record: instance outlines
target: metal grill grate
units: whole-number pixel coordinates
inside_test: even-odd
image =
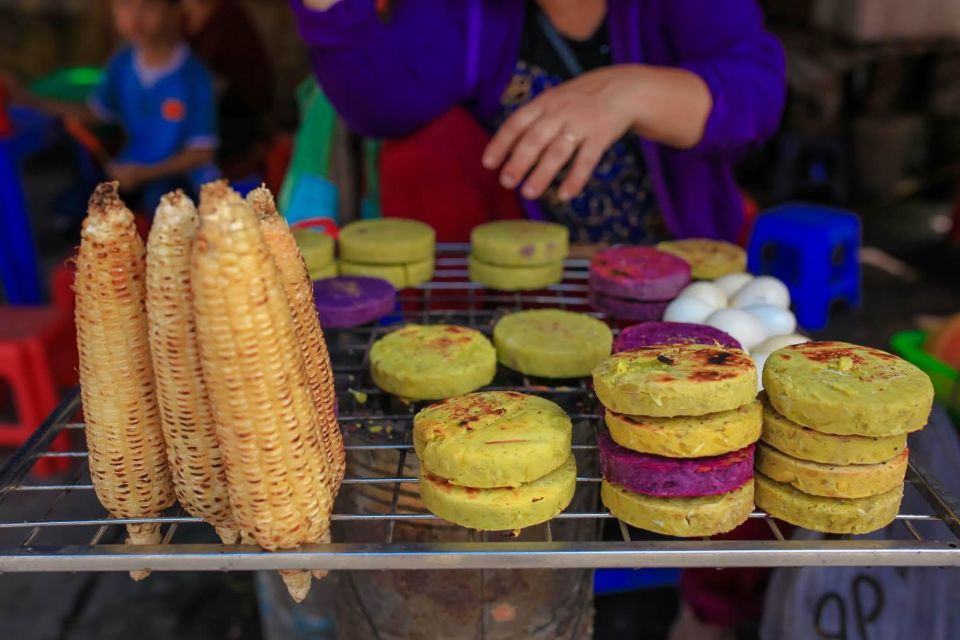
[[[526,530],[516,539],[506,534],[472,532],[448,525],[424,510],[417,500],[415,461],[409,436],[418,404],[404,404],[374,387],[368,375],[368,351],[373,342],[399,322],[461,324],[489,333],[496,319],[505,312],[532,307],[559,307],[586,311],[586,260],[569,260],[564,282],[537,293],[493,293],[467,281],[464,245],[440,246],[434,282],[402,294],[400,311],[380,325],[330,332],[327,337],[334,365],[348,458],[348,473],[334,512],[334,539],[350,541],[310,546],[291,552],[265,553],[252,546],[218,544],[211,527],[175,508],[157,521],[166,526],[161,546],[123,546],[123,525],[148,519],[109,519],[93,494],[81,440],[82,423],[75,422],[80,396],[75,389],[0,472],[0,571],[214,570],[244,570],[288,568],[365,569],[802,566],[807,565],[960,565],[960,504],[923,470],[911,464],[907,480],[908,504],[924,506],[899,515],[893,527],[899,539],[878,540],[860,536],[834,536],[824,540],[788,540],[777,521],[758,511],[750,516],[765,521],[771,536],[753,540],[668,539],[635,530],[612,518],[599,503],[595,435],[602,422],[598,404],[586,380],[544,381],[501,369],[491,388],[511,389],[548,397],[570,413],[575,428],[574,449],[579,471],[577,494],[570,508],[552,521]],[[41,482],[28,473],[37,460],[56,457],[73,459],[70,470],[53,482]],[[447,527],[450,542],[418,542],[417,527]],[[52,451],[50,443],[62,432],[70,433],[71,451]]]

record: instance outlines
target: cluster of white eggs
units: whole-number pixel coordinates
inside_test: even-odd
[[[671,322],[684,322],[707,325],[722,330],[734,338],[749,352],[756,362],[759,375],[768,356],[780,348],[809,341],[809,339],[796,333],[796,318],[790,310],[790,295],[785,283],[771,276],[753,276],[747,273],[733,273],[711,282],[699,281],[688,285],[667,308],[663,320]]]

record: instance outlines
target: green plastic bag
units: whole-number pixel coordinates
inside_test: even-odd
[[[301,116],[301,124],[295,136],[293,152],[290,165],[279,195],[278,201],[280,209],[292,224],[309,218],[324,217],[338,219],[338,199],[337,186],[328,180],[333,142],[338,121],[336,112],[314,79],[310,76],[297,88],[297,99]],[[365,140],[362,148],[364,153],[365,193],[362,202],[363,217],[379,217],[379,186],[378,167],[379,141]]]

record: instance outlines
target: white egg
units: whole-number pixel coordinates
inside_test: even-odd
[[[705,324],[726,332],[735,339],[748,351],[765,340],[767,336],[761,323],[750,314],[740,309],[726,308],[715,311],[706,318]]]
[[[666,308],[663,318],[664,321],[673,322],[680,322],[700,324],[715,310],[715,308],[696,298],[689,297],[685,298],[678,298],[672,301]]]
[[[758,380],[758,389],[763,391],[763,385],[762,376],[764,367],[766,362],[769,357],[771,352],[767,351],[763,351],[758,348],[758,350],[752,353],[751,356],[755,362]]]
[[[692,298],[697,299],[709,305],[714,309],[726,307],[728,302],[726,294],[715,284],[707,282],[694,282],[681,291],[678,298]]]
[[[757,352],[763,352],[772,353],[778,350],[793,345],[811,341],[807,337],[797,334],[792,334],[788,335],[777,335],[766,340],[755,348]]]
[[[742,288],[754,279],[754,276],[748,273],[731,273],[716,279],[713,283],[724,292],[728,299],[732,299]]]
[[[771,305],[786,309],[790,307],[790,294],[785,284],[778,279],[770,276],[759,276],[747,284],[735,294],[731,306],[738,308],[762,304]]]
[[[746,306],[742,309],[750,314],[760,322],[763,326],[767,336],[779,336],[791,334],[796,330],[796,320],[794,315],[790,310],[767,304]]]

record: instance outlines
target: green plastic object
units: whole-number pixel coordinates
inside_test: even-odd
[[[300,84],[296,92],[301,118],[301,124],[295,136],[291,161],[278,198],[278,205],[281,212],[286,213],[290,207],[297,181],[304,173],[322,177],[328,176],[331,151],[336,123],[335,111],[318,86],[314,79],[310,77]]]
[[[944,362],[932,356],[923,349],[927,336],[927,332],[916,330],[901,331],[894,335],[891,342],[894,352],[927,373],[933,384],[937,400],[944,405],[956,424],[960,425],[960,372]]]
[[[89,96],[99,84],[104,73],[100,68],[90,67],[77,67],[58,70],[31,83],[29,88],[32,93],[44,97],[74,103],[81,103],[86,101]]]

